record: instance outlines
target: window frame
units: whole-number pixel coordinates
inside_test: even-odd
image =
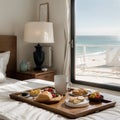
[[[120,87],[118,86],[114,86],[105,84],[95,83],[90,82],[82,81],[75,80],[75,0],[71,0],[71,42],[72,40],[71,49],[71,82],[74,83],[84,85],[95,87],[103,88],[112,90],[116,91],[120,91]]]

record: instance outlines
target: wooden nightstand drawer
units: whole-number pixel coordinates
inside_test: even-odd
[[[31,79],[35,77],[34,76],[25,74],[22,72],[18,72],[20,73],[16,73],[16,77],[14,78],[21,80]]]
[[[35,78],[44,80],[53,81],[54,81],[54,76],[55,72],[53,70],[49,70],[45,72],[40,71],[36,71],[32,70],[34,71],[21,72],[17,72],[16,75],[16,77],[14,78],[21,80],[23,80]]]
[[[36,76],[36,78],[45,80],[54,81],[54,73],[52,72],[47,74],[41,75]]]

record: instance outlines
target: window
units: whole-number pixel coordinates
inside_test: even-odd
[[[100,87],[117,90],[120,90],[120,13],[119,15],[120,7],[120,0],[71,0],[71,37],[73,41],[73,46],[71,49],[71,67],[72,65],[71,74],[72,82]]]

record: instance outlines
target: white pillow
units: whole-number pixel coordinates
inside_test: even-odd
[[[1,53],[0,54],[0,72],[2,72],[5,76],[7,67],[9,61],[10,55],[10,51],[5,52]]]
[[[5,82],[6,78],[4,74],[1,72],[0,73],[0,83],[3,82]]]

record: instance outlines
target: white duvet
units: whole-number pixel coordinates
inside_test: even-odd
[[[46,110],[39,108],[33,106],[26,103],[21,102],[13,100],[9,98],[9,94],[17,91],[21,91],[33,88],[44,87],[44,86],[53,85],[53,84],[54,83],[41,80],[33,79],[25,81],[19,81],[10,79],[5,82],[7,83],[4,83],[0,84],[0,120],[67,120],[69,119],[62,116]],[[84,117],[80,117],[75,120],[120,120],[120,97],[107,94],[104,94],[104,96],[108,99],[115,101],[116,101],[116,106],[112,108],[107,109],[100,112],[88,115]]]

